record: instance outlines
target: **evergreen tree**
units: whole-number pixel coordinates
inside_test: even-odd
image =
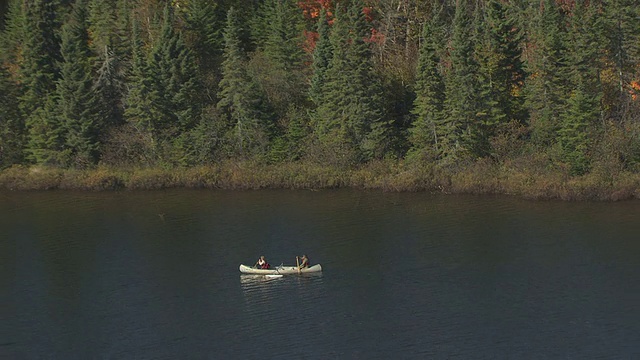
[[[603,0],[602,5],[603,18],[608,47],[609,61],[613,64],[615,76],[615,88],[618,93],[614,100],[615,106],[619,108],[630,100],[628,96],[628,87],[632,80],[638,80],[638,72],[637,67],[640,62],[640,8],[636,0]]]
[[[9,68],[18,66],[18,59],[22,50],[23,43],[25,39],[26,23],[25,13],[22,0],[13,0],[9,2],[9,6],[7,14],[5,27],[0,34],[0,63],[4,63]]]
[[[224,45],[223,32],[225,24],[225,13],[221,11],[221,5],[216,2],[212,2],[208,0],[190,0],[183,14],[185,25],[185,41],[188,47],[192,49],[196,57],[201,78],[204,79],[203,83],[208,99],[214,100],[219,78],[219,68],[222,61],[222,53]]]
[[[20,99],[20,108],[25,119],[29,137],[27,151],[29,160],[39,163],[52,162],[57,162],[55,153],[60,150],[60,127],[54,115],[55,100],[53,96],[56,82],[59,76],[58,64],[61,60],[58,32],[60,24],[58,16],[64,14],[57,1],[35,0],[25,3],[25,35],[20,73],[24,91]]]
[[[258,51],[252,58],[250,62],[250,68],[259,85],[263,89],[267,99],[279,120],[270,130],[272,140],[269,155],[270,161],[280,161],[288,158],[292,150],[297,145],[290,142],[297,136],[288,137],[291,123],[300,119],[291,119],[291,114],[297,114],[296,107],[305,106],[307,90],[306,77],[303,66],[303,60],[306,56],[303,50],[303,42],[304,18],[296,0],[269,0],[264,3],[262,16],[265,24],[264,28],[265,32],[262,43],[257,43]]]
[[[89,31],[91,39],[91,45],[94,53],[101,55],[106,55],[105,49],[113,49],[117,40],[116,38],[117,0],[91,0],[88,4],[88,10]]]
[[[130,14],[132,5],[126,5],[120,0],[92,0],[88,2],[89,14],[89,25],[90,43],[95,59],[97,79],[94,85],[101,119],[105,125],[122,124],[124,107],[123,107],[125,88],[124,84],[127,71],[127,62],[130,58],[129,41],[129,34]]]
[[[568,82],[569,76],[568,72],[565,19],[562,9],[556,4],[555,0],[543,0],[543,6],[538,9],[533,19],[532,32],[530,41],[533,49],[527,64],[527,69],[530,75],[525,86],[526,105],[530,113],[530,121],[532,141],[536,144],[544,146],[549,146],[555,142],[555,137],[558,129],[560,116],[565,110],[568,97],[572,90]]]
[[[437,52],[441,40],[438,29],[439,13],[435,13],[424,25],[415,85],[416,96],[413,113],[416,117],[410,130],[410,140],[413,153],[431,152],[437,157],[441,156],[441,145],[448,134],[445,126],[444,117],[445,87],[440,70],[440,59]]]
[[[62,37],[61,52],[63,59],[61,65],[60,78],[57,83],[57,113],[60,119],[61,125],[64,129],[66,154],[68,153],[73,164],[84,166],[97,162],[98,157],[98,140],[99,130],[103,124],[103,119],[98,118],[99,113],[94,90],[90,60],[91,54],[88,43],[89,38],[88,34],[87,7],[85,0],[78,0],[75,4],[72,17],[62,28]]]
[[[489,137],[493,136],[500,127],[513,120],[523,123],[526,121],[521,90],[525,77],[521,55],[521,38],[519,30],[515,26],[515,20],[507,14],[506,5],[497,0],[490,0],[487,6],[486,13],[480,29],[485,31],[479,35],[477,54],[479,54],[480,69],[479,73],[482,102],[479,116]]]
[[[389,146],[389,125],[383,117],[382,102],[382,90],[379,78],[373,68],[369,39],[370,35],[370,27],[365,18],[362,1],[352,1],[347,13],[337,8],[335,15],[334,25],[331,35],[333,55],[326,73],[326,81],[321,94],[324,101],[318,108],[316,114],[316,134],[325,147],[343,148],[344,154],[339,155],[348,161],[359,161],[383,157]]]
[[[265,104],[260,92],[256,85],[246,72],[246,56],[241,46],[240,32],[241,30],[235,10],[231,8],[228,13],[224,37],[225,39],[224,60],[222,66],[222,78],[220,82],[219,101],[217,106],[223,113],[227,120],[227,126],[228,132],[226,136],[228,143],[232,145],[232,152],[242,156],[254,156],[264,152],[268,144],[269,117],[265,111]]]
[[[153,130],[153,120],[151,112],[152,103],[150,95],[151,89],[151,76],[147,64],[147,59],[143,42],[140,36],[140,30],[138,22],[135,19],[132,23],[132,37],[131,44],[132,62],[131,75],[128,82],[128,86],[129,90],[126,97],[125,108],[124,114],[127,121],[133,124],[139,132],[144,133]]]
[[[25,138],[24,124],[16,105],[18,101],[17,91],[17,87],[10,79],[9,73],[0,65],[0,169],[16,164],[20,164],[23,159],[23,150]]]
[[[454,161],[462,155],[467,154],[482,156],[486,154],[486,134],[477,116],[479,99],[477,65],[474,56],[474,45],[472,41],[472,22],[468,8],[467,0],[457,0],[453,23],[450,56],[450,69],[445,81],[446,89],[445,109],[446,113],[445,127],[449,135],[441,143],[442,158],[446,162]]]
[[[597,19],[597,9],[582,0],[578,0],[575,4],[571,18],[569,33],[568,63],[570,71],[570,83],[573,90],[567,102],[567,109],[562,113],[558,133],[558,138],[561,145],[564,160],[568,163],[573,174],[583,174],[589,170],[589,146],[592,142],[591,129],[597,124],[600,117],[601,110],[602,88],[599,80],[600,54],[604,52],[600,45],[604,43],[600,37],[599,25]]]
[[[46,97],[43,104],[32,112],[26,119],[25,125],[28,131],[27,145],[25,149],[27,158],[32,162],[39,164],[54,165],[59,166],[67,164],[70,154],[65,148],[65,140],[64,127],[57,111],[57,96],[54,91]]]
[[[300,69],[304,55],[302,48],[304,27],[302,13],[295,0],[268,0],[264,3],[268,5],[266,16],[267,25],[266,28],[266,37],[261,45],[261,47],[267,57],[276,66],[287,72]]]
[[[151,76],[151,90],[150,94],[152,103],[153,127],[156,131],[168,130],[172,132],[191,129],[194,125],[198,123],[201,105],[199,97],[199,84],[197,78],[197,67],[192,53],[186,46],[180,33],[174,30],[173,22],[174,18],[172,9],[167,5],[164,11],[164,19],[160,36],[154,45],[150,55],[148,68]]]
[[[332,55],[332,47],[330,39],[330,30],[328,20],[328,16],[326,10],[322,7],[317,25],[318,39],[313,54],[313,74],[309,91],[309,97],[314,103],[316,107],[323,103],[322,94],[322,87],[325,81],[325,77]]]

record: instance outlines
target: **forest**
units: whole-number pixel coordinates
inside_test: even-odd
[[[330,187],[351,186],[403,190],[440,190],[445,192],[510,193],[540,198],[571,198],[617,199],[640,198],[640,8],[633,0],[47,0],[12,0],[0,2],[0,186],[20,189],[19,183],[33,181],[27,188],[119,187],[140,188],[173,186],[216,187]]]

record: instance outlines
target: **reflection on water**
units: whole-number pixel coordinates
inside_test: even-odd
[[[60,192],[5,194],[0,203],[0,359],[111,359],[252,358],[259,354],[269,358],[320,358],[324,359],[381,358],[477,359],[500,358],[636,358],[640,354],[639,259],[640,202],[606,203],[527,202],[505,197],[466,197],[348,191],[271,191],[249,192],[195,191],[160,191],[156,192],[81,193]],[[289,263],[300,253],[307,253],[327,271],[272,279],[238,273],[238,263],[264,253],[274,264]]]

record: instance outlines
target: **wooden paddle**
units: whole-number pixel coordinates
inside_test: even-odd
[[[299,275],[301,271],[300,269],[299,262],[299,258],[300,257],[296,256],[296,263],[298,271],[298,273]]]

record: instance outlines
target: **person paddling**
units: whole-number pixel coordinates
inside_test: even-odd
[[[307,256],[303,254],[301,258],[300,257],[300,262],[299,267],[300,269],[304,268],[308,268],[309,266],[309,260]]]
[[[262,255],[258,260],[254,266],[254,267],[262,269],[269,269],[270,267],[270,265],[266,260],[264,255]]]

